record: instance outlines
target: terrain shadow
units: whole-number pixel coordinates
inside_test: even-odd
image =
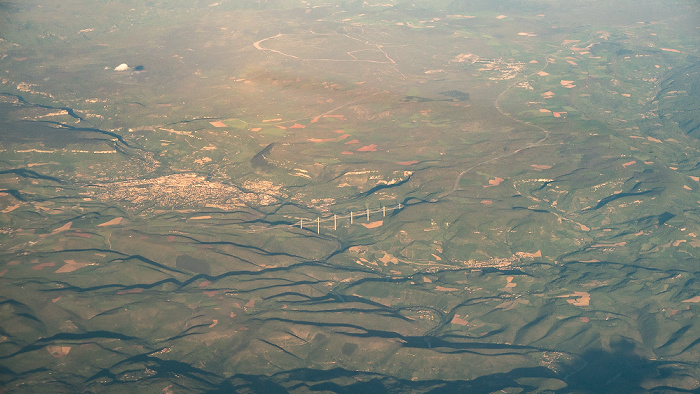
[[[589,349],[581,355],[578,362],[573,365],[566,366],[559,374],[561,379],[566,382],[567,387],[556,392],[563,393],[633,393],[644,392],[649,389],[642,386],[643,382],[649,379],[667,377],[674,374],[675,369],[669,365],[664,367],[665,362],[645,359],[635,352],[635,343],[625,338],[610,343],[610,351],[599,349]],[[678,388],[666,387],[655,388],[680,392],[691,392]]]
[[[536,391],[537,387],[530,384],[520,384],[515,380],[522,378],[556,378],[555,373],[547,368],[543,367],[518,368],[506,373],[499,373],[480,377],[473,380],[461,380],[455,381],[433,380],[416,381],[404,379],[399,379],[386,375],[336,368],[328,370],[321,370],[304,368],[281,373],[268,377],[257,375],[236,375],[223,382],[216,388],[208,393],[248,392],[283,393],[292,392],[298,390],[316,392],[349,393],[384,393],[407,392],[448,393],[464,392],[473,393],[487,393],[512,388],[520,388],[527,392]]]
[[[341,393],[369,392],[376,393],[407,392],[446,393],[462,392],[477,393],[489,393],[501,390],[518,389],[524,392],[540,392],[546,386],[548,392],[563,393],[635,393],[649,391],[641,384],[649,379],[666,380],[683,371],[678,371],[667,362],[648,360],[636,354],[634,342],[623,338],[611,344],[610,351],[599,349],[586,350],[575,362],[568,365],[559,366],[558,371],[545,367],[516,368],[508,372],[485,375],[471,380],[458,380],[454,381],[434,380],[413,381],[380,374],[355,371],[339,368],[323,370],[305,368],[283,372],[270,376],[238,374],[227,379],[208,392],[215,393],[246,391],[273,393],[285,393],[296,390]],[[669,386],[657,386],[652,389],[673,392],[694,392],[691,390]]]

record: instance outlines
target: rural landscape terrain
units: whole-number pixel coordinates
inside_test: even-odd
[[[463,1],[244,0],[62,1],[0,1],[0,392],[417,392],[690,392],[700,389],[700,10],[697,0]]]

